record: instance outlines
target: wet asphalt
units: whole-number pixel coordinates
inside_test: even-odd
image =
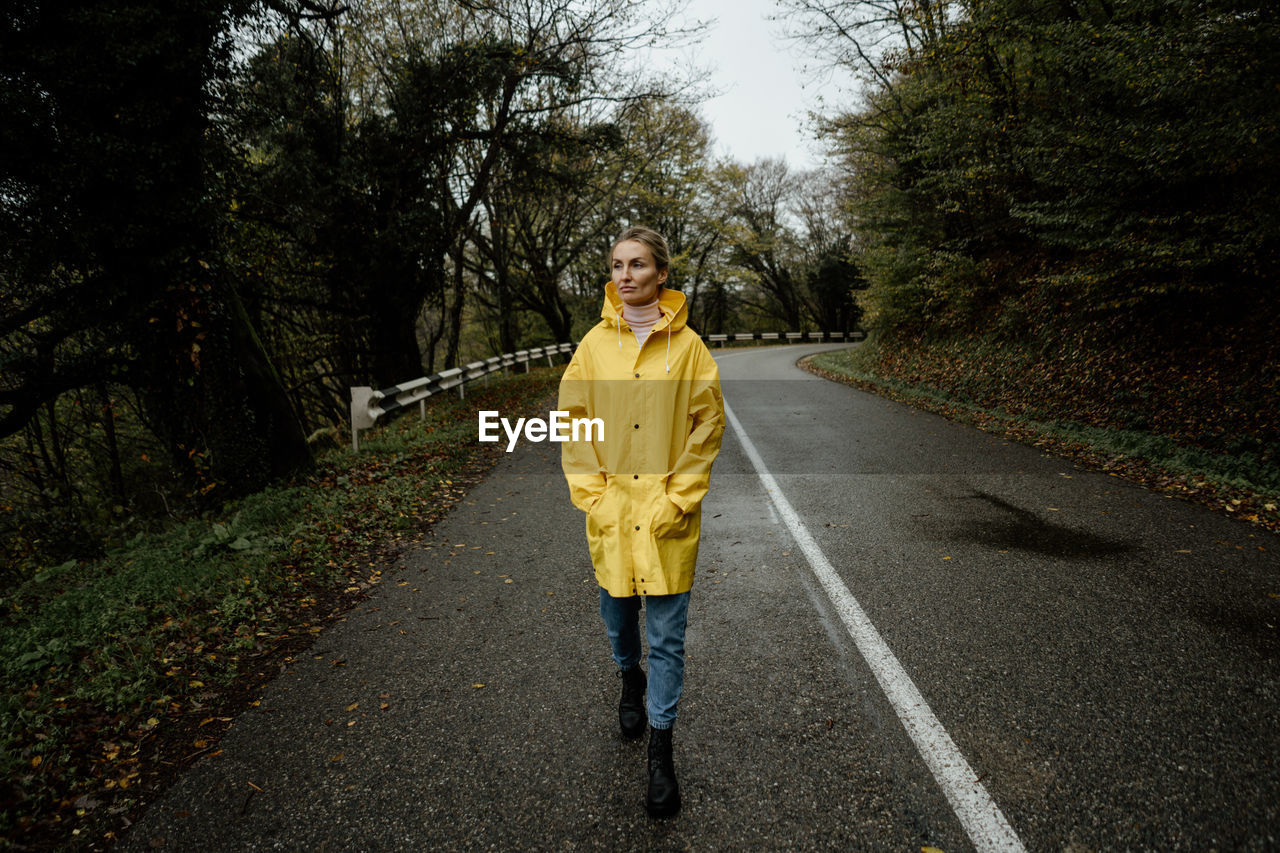
[[[264,690],[260,704],[235,720],[218,753],[199,762],[132,828],[123,845],[130,850],[918,850],[974,847],[769,501],[731,429],[713,473],[688,629],[686,681],[674,745],[685,808],[676,818],[652,821],[644,813],[645,747],[618,737],[616,678],[599,618],[582,517],[569,503],[556,445],[521,443],[366,600]],[[720,358],[725,397],[806,527],[897,657],[1028,850],[1268,850],[1280,844],[1280,537],[967,427],[803,373],[793,363],[821,345],[731,351]]]

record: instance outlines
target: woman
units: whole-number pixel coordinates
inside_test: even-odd
[[[601,418],[605,429],[602,440],[563,443],[562,462],[573,503],[586,512],[586,534],[600,592],[600,610],[622,680],[619,721],[623,737],[639,737],[649,725],[647,810],[654,817],[676,814],[681,804],[672,758],[672,729],[683,684],[685,627],[699,541],[700,507],[725,425],[717,366],[697,334],[686,326],[687,306],[683,293],[663,288],[668,276],[669,250],[661,234],[636,226],[619,236],[611,250],[612,280],[607,284],[600,322],[584,336],[562,378],[558,407],[572,418]],[[648,679],[640,665],[641,641],[637,625],[643,596],[650,658]]]

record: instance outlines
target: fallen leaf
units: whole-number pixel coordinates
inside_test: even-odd
[[[355,702],[345,708],[345,712],[350,712],[356,710],[360,702]]]

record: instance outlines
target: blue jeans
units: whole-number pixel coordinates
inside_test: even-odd
[[[646,612],[646,632],[649,645],[649,666],[647,696],[648,723],[655,729],[670,729],[675,722],[678,702],[682,691],[684,664],[684,645],[689,599],[689,592],[673,595],[644,597],[644,608]],[[609,638],[615,663],[624,671],[639,664],[642,650],[638,622],[641,596],[614,598],[601,587],[600,594],[600,610]]]

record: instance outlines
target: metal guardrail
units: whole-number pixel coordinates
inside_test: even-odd
[[[359,451],[359,431],[372,428],[379,418],[415,403],[419,404],[421,417],[425,419],[426,399],[432,395],[457,388],[460,397],[464,397],[466,383],[521,364],[528,370],[531,361],[545,357],[552,366],[553,356],[562,353],[572,353],[577,345],[573,343],[563,343],[503,354],[379,390],[366,386],[351,387],[351,429],[353,450]],[[785,333],[773,332],[740,332],[732,334],[714,334],[701,336],[704,342],[723,346],[729,342],[785,340],[789,343],[805,340],[805,332],[790,331]],[[806,337],[811,341],[862,341],[866,333],[858,330],[847,333],[841,332],[809,331]]]
[[[546,357],[549,366],[554,365],[553,355],[574,352],[576,343],[562,343],[503,354],[378,390],[368,386],[351,387],[350,417],[353,450],[359,451],[359,432],[373,427],[381,416],[397,411],[415,403],[419,404],[420,417],[425,418],[427,397],[457,388],[460,398],[465,398],[465,384],[523,363],[527,372],[532,361]]]
[[[714,334],[701,336],[704,342],[723,346],[730,342],[760,341],[779,341],[784,339],[790,343],[804,340],[834,342],[865,340],[866,334],[861,329],[846,333],[842,332],[812,331],[806,333],[798,331],[778,332],[740,332],[732,334]]]

